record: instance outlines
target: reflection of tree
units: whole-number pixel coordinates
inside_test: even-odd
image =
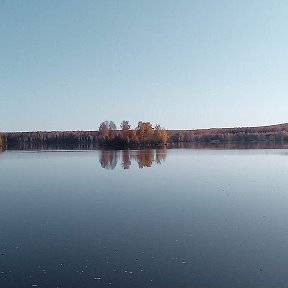
[[[139,150],[139,152],[136,156],[136,160],[139,166],[139,168],[150,167],[151,167],[154,160],[154,150],[150,149],[148,150]]]
[[[167,149],[163,148],[164,149],[156,149],[156,153],[155,160],[157,164],[161,164],[162,162],[166,160],[167,154]]]
[[[163,149],[130,150],[117,151],[113,150],[101,150],[99,156],[99,161],[102,168],[109,169],[113,169],[116,167],[119,154],[121,153],[121,167],[124,169],[129,169],[133,161],[137,162],[139,168],[150,167],[155,163],[160,164],[166,159],[167,153],[167,149],[163,148]]]
[[[125,169],[129,169],[131,164],[130,156],[130,152],[129,150],[125,150],[123,151],[122,152],[122,168]]]
[[[102,168],[109,169],[113,169],[116,167],[117,163],[118,154],[117,151],[109,151],[101,150],[100,153],[99,157],[99,161],[101,165]]]

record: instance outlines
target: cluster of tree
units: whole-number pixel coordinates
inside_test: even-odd
[[[118,160],[121,159],[121,167],[124,169],[129,169],[133,161],[137,163],[139,168],[150,167],[154,164],[161,164],[166,159],[167,153],[167,149],[164,148],[160,149],[156,149],[134,150],[124,150],[120,151],[114,150],[100,150],[99,161],[102,168],[109,169],[114,169],[120,161]]]
[[[183,142],[206,143],[240,143],[263,142],[288,142],[288,124],[280,124],[282,125],[277,125],[257,127],[231,128],[219,128],[196,130],[187,130],[169,131],[170,141],[176,143]]]
[[[130,126],[129,121],[123,120],[120,125],[119,131],[113,121],[105,121],[100,124],[99,129],[99,135],[100,137],[99,142],[104,145],[128,146],[139,145],[150,146],[159,145],[163,145],[167,144],[168,138],[168,132],[158,124],[154,128],[150,122],[142,122],[140,121],[135,129],[131,129],[131,124]]]

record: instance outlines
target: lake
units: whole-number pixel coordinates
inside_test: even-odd
[[[6,151],[0,154],[0,286],[5,288],[48,287],[70,288],[89,287],[145,288],[236,287],[288,287],[288,152],[284,149],[223,150],[199,149],[147,149],[143,150],[41,151]]]

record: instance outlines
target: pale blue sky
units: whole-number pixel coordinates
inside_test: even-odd
[[[125,0],[34,1],[0,0],[0,131],[55,130],[97,130],[101,121],[113,119],[118,126],[122,119],[128,119],[134,127],[139,120],[160,124],[169,129],[180,129],[218,127],[249,126],[288,122],[288,0],[197,0],[153,0],[149,1]]]

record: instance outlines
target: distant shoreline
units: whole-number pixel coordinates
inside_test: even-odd
[[[288,143],[288,123],[275,125],[254,127],[218,128],[187,130],[166,130],[168,135],[167,145],[170,145],[182,143],[199,144],[241,144],[264,143]],[[31,132],[7,132],[1,133],[3,146],[9,148],[14,146],[61,145],[77,145],[77,144],[89,147],[112,147],[116,146],[125,147],[158,147],[163,146],[162,144],[140,143],[135,143],[122,145],[113,141],[105,142],[99,131],[35,131]],[[119,134],[119,130],[113,130],[111,136]]]

